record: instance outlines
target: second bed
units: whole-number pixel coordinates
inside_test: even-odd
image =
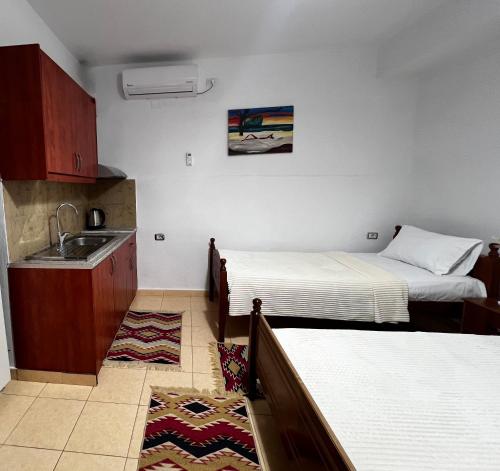
[[[322,320],[347,321],[409,325],[411,313],[414,327],[423,330],[456,331],[460,322],[461,302],[466,297],[485,297],[498,291],[498,277],[500,261],[496,244],[490,245],[490,255],[478,257],[470,276],[454,275],[437,275],[428,270],[373,253],[315,252],[251,252],[227,250],[216,250],[213,238],[210,245],[209,268],[211,301],[218,293],[219,307],[219,341],[224,341],[227,317],[248,315],[247,307],[257,295],[262,299],[268,316],[291,316],[313,321]],[[396,236],[400,229],[399,225],[396,229]]]

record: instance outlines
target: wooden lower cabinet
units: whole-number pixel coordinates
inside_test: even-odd
[[[135,236],[134,234],[114,252],[93,269],[25,268],[9,268],[9,278],[11,311],[16,367],[20,369],[97,375],[107,352],[122,321],[135,295],[137,287]]]
[[[132,303],[135,297],[138,288],[137,273],[137,255],[136,238],[135,234],[128,240],[128,246],[129,256],[127,262],[128,266],[127,289],[127,301],[128,307]]]

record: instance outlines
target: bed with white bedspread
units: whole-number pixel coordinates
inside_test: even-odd
[[[423,269],[373,253],[311,252],[250,252],[227,250],[219,250],[221,257],[228,261],[227,281],[229,292],[229,316],[248,315],[248,307],[254,298],[259,297],[264,303],[266,315],[290,315],[300,317],[309,317],[372,322],[408,322],[409,318],[407,306],[408,301],[459,301],[466,297],[486,297],[485,285],[478,279],[467,276],[440,276]]]
[[[416,332],[383,332],[339,330],[291,329],[273,329],[274,334],[295,370],[357,471],[490,470],[500,470],[500,337]]]
[[[459,332],[463,298],[471,297],[500,297],[500,244],[489,244],[489,255],[481,254],[483,243],[480,239],[469,239],[428,232],[412,226],[396,226],[396,236],[381,253],[309,252],[257,252],[217,249],[212,237],[209,248],[209,297],[212,302],[218,294],[218,342],[225,340],[225,327],[229,316],[245,316],[254,297],[263,299],[266,315],[292,318],[294,326],[333,320],[339,327],[346,327],[346,322],[356,321],[357,325],[348,328],[365,328],[361,323],[378,323],[381,329],[403,329],[448,332]]]

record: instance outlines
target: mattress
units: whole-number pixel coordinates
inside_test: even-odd
[[[412,332],[383,332],[336,330],[274,329],[276,336],[323,415],[358,471],[500,470],[500,337]]]
[[[263,301],[263,311],[266,315],[308,317],[374,322],[408,322],[408,287],[405,281],[387,271],[344,252],[302,253],[276,252],[243,252],[222,250],[220,256],[227,259],[227,277],[229,292],[229,314],[233,316],[249,314],[253,298],[258,297]]]
[[[447,302],[460,301],[467,297],[486,297],[486,289],[484,283],[477,279],[470,276],[436,275],[429,271],[403,262],[383,257],[375,253],[357,253],[352,255],[371,264],[375,265],[385,270],[406,281],[408,285],[410,301],[430,301]]]

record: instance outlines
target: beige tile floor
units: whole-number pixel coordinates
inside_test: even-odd
[[[215,340],[216,328],[216,308],[204,297],[170,296],[160,292],[153,295],[138,294],[131,308],[178,312],[184,310],[181,352],[181,370],[173,372],[133,369],[103,368],[99,375],[99,384],[95,387],[12,381],[0,392],[0,468],[12,471],[136,471],[140,451],[151,386],[192,387],[199,389],[213,389],[215,385],[207,345]],[[264,400],[251,405],[249,410],[264,468],[272,471],[289,469],[288,462],[280,443],[273,419]],[[230,341],[247,344],[248,318],[231,319],[227,333]]]

